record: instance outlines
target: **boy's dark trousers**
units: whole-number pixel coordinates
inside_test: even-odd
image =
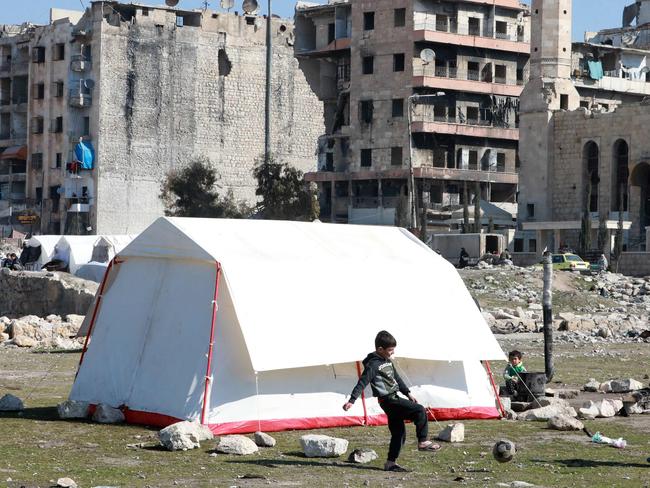
[[[426,413],[423,406],[412,401],[401,398],[395,394],[387,396],[379,398],[379,404],[386,414],[388,418],[388,426],[391,434],[391,438],[388,455],[388,461],[395,462],[406,439],[406,431],[404,421],[409,419],[416,425],[416,435],[419,443],[427,440],[428,436],[428,425]]]

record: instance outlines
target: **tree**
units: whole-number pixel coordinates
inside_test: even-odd
[[[592,193],[592,173],[589,171],[585,192],[583,211],[581,222],[580,241],[580,249],[582,256],[583,256],[591,250],[591,224],[590,205]]]
[[[189,165],[181,169],[173,169],[169,171],[161,187],[159,198],[163,201],[165,208],[165,215],[181,217],[226,218],[247,218],[251,216],[253,209],[244,202],[235,200],[232,190],[228,191],[225,198],[220,197],[217,183],[219,179],[217,172],[210,164],[208,159],[201,157],[192,160]]]
[[[315,185],[310,186],[305,183],[303,172],[285,163],[277,162],[274,156],[270,156],[266,162],[263,158],[259,158],[252,174],[257,181],[256,195],[262,199],[257,206],[258,213],[263,219],[284,220],[301,220],[311,221],[317,219],[320,213]]]

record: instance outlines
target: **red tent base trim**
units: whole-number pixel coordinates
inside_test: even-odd
[[[230,422],[219,424],[209,424],[209,428],[215,435],[244,434],[252,433],[260,430],[266,432],[275,432],[289,430],[306,430],[369,425],[374,426],[386,425],[387,421],[386,416],[382,415],[368,416],[368,423],[365,424],[363,416],[346,416],[260,420],[247,420],[239,422]],[[497,407],[463,407],[461,408],[449,408],[427,409],[429,420],[445,421],[452,420],[495,419],[500,417]],[[183,420],[167,415],[122,408],[127,423],[160,427],[164,427]]]

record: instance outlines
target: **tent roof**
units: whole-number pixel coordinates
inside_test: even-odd
[[[504,355],[459,275],[453,266],[402,228],[252,220],[159,218],[119,254],[122,258],[138,257],[201,260],[220,263],[254,369],[260,371],[358,361],[374,348],[374,335],[384,328],[394,334],[398,342],[396,356],[430,360],[473,360],[504,359]],[[175,306],[184,306],[180,296]]]
[[[129,244],[137,235],[135,234],[130,234],[126,235],[102,235],[98,237],[94,243],[94,246],[107,245],[113,248],[115,252],[119,252]]]

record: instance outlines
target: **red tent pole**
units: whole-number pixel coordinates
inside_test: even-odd
[[[505,410],[502,404],[496,387],[490,366],[490,365],[489,361],[485,361],[485,362],[490,380],[491,383],[495,394],[501,415],[504,417],[506,416]]]
[[[205,378],[205,382],[203,400],[203,404],[201,418],[201,424],[206,425],[206,417],[209,401],[208,395],[209,395],[211,379],[212,358],[213,354],[214,334],[218,308],[217,301],[218,298],[219,284],[221,272],[221,267],[220,263],[215,261],[216,271],[214,297],[212,305],[212,317],[211,324],[209,345],[207,365]]]
[[[116,260],[116,256],[110,262],[104,275],[100,286],[98,291],[97,298],[89,326],[89,329],[85,339],[84,344],[80,358],[78,366],[77,375],[83,361],[88,345],[91,334],[93,330],[99,308],[100,304],[108,277]]]
[[[364,425],[368,425],[368,421],[367,410],[365,400],[365,393],[366,392],[362,391],[361,396],[362,403],[364,415]],[[360,362],[358,361],[357,360],[356,365],[358,375],[359,379],[361,376],[361,371]]]

